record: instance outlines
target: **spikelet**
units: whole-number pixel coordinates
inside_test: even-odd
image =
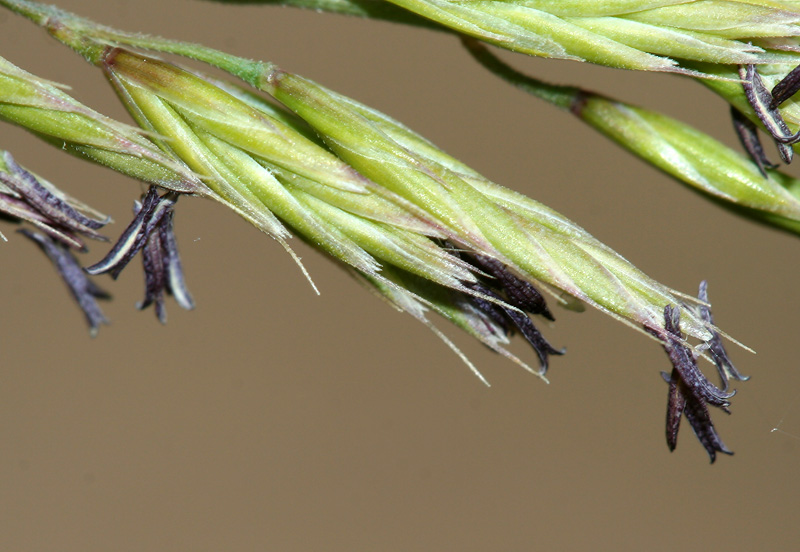
[[[184,166],[160,152],[143,134],[141,130],[108,118],[85,106],[64,92],[59,85],[32,75],[0,57],[0,119],[23,127],[56,146],[78,156],[87,158],[134,178],[183,193],[202,195],[205,188],[195,175]]]

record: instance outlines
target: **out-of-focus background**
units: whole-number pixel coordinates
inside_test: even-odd
[[[676,452],[669,454],[664,437],[667,357],[656,343],[599,313],[556,310],[557,323],[543,331],[568,354],[552,361],[549,386],[441,323],[493,385],[487,389],[427,328],[379,302],[337,267],[301,244],[295,244],[322,293],[317,296],[279,245],[218,205],[190,198],[180,201],[175,224],[190,289],[198,306],[188,314],[169,302],[169,324],[160,326],[152,311],[136,312],[144,287],[138,259],[115,282],[100,280],[115,296],[103,309],[113,322],[91,340],[80,313],[44,256],[8,224],[1,228],[10,241],[0,244],[0,347],[0,549],[29,551],[160,550],[652,550],[788,550],[799,543],[800,375],[796,360],[800,241],[729,215],[629,155],[570,116],[512,88],[481,69],[451,36],[413,28],[290,9],[223,5],[195,0],[60,0],[60,6],[117,27],[200,42],[242,55],[270,60],[396,117],[493,180],[536,198],[571,217],[658,280],[690,294],[707,278],[717,323],[758,352],[755,356],[733,347],[734,362],[753,379],[739,385],[730,416],[715,410],[714,421],[734,457],[721,456],[712,467],[685,421]],[[502,56],[541,79],[584,86],[677,116],[735,144],[726,105],[698,84],[675,76],[624,72],[574,63]],[[140,184],[62,153],[16,127],[1,125],[0,142],[21,163],[116,219],[106,233],[115,237],[128,221]],[[99,72],[28,22],[2,10],[0,17],[0,55],[42,77],[70,85],[76,98],[108,115],[129,120]],[[106,247],[94,243],[84,262],[100,260]]]

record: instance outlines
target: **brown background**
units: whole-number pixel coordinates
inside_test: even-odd
[[[428,31],[282,8],[226,6],[194,0],[61,0],[61,6],[114,26],[206,43],[242,55],[271,60],[396,117],[499,183],[522,191],[565,213],[664,283],[690,293],[707,277],[719,325],[757,350],[757,357],[734,349],[734,360],[753,380],[740,385],[731,416],[713,412],[721,435],[736,454],[709,466],[704,451],[685,426],[676,453],[669,454],[663,436],[666,388],[658,373],[669,365],[659,346],[599,313],[556,312],[558,322],[545,333],[569,354],[553,361],[549,386],[453,331],[449,332],[494,385],[487,389],[423,326],[383,305],[316,253],[297,245],[323,295],[316,297],[282,248],[223,208],[200,200],[181,200],[177,217],[178,236],[197,310],[188,314],[170,302],[168,326],[159,325],[151,311],[136,312],[143,285],[138,260],[110,287],[116,299],[104,309],[114,323],[90,340],[80,315],[43,256],[6,224],[0,280],[2,365],[0,380],[0,550],[65,550],[656,550],[777,550],[798,547],[800,440],[800,374],[796,363],[799,241],[731,216],[641,163],[570,117],[494,79],[461,51],[456,39]],[[549,80],[585,85],[629,101],[665,110],[734,143],[724,103],[695,83],[673,76],[629,73],[571,63],[506,56],[524,69]],[[120,232],[141,185],[52,149],[19,129],[2,125],[0,147],[11,149],[19,161],[117,219],[110,236]],[[107,114],[128,120],[99,73],[23,19],[1,12],[0,51],[9,60],[43,77],[72,85],[77,98]],[[97,261],[105,249],[95,246],[85,260]]]

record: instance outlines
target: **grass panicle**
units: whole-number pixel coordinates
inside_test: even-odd
[[[710,383],[695,366],[698,358],[712,352],[724,380],[734,372],[710,314],[704,282],[696,299],[660,284],[572,221],[540,203],[490,181],[389,116],[268,62],[252,61],[199,45],[121,32],[29,0],[0,0],[0,4],[35,21],[102,71],[140,128],[133,136],[201,184],[189,190],[172,189],[161,197],[152,187],[131,224],[109,254],[91,272],[118,271],[144,246],[147,296],[141,306],[152,304],[163,321],[163,295],[171,292],[186,309],[194,305],[185,287],[170,222],[178,191],[209,196],[227,205],[281,243],[293,255],[287,241],[292,234],[328,255],[392,305],[420,320],[442,338],[483,379],[467,358],[426,317],[432,310],[497,352],[544,378],[551,356],[565,352],[549,343],[533,321],[554,319],[540,288],[568,308],[587,303],[663,343],[674,369],[669,379],[672,435],[677,436],[675,418],[685,414],[713,461],[715,452],[729,452],[717,438],[706,405],[727,409],[729,394]],[[795,33],[796,12],[734,2],[684,2],[701,11],[712,4],[735,25],[715,29],[710,10],[697,19],[669,0],[641,6],[630,2],[474,2],[393,0],[393,3],[484,40],[537,55],[589,61],[620,67],[693,73],[665,55],[714,63],[786,62],[796,55],[791,50],[769,51],[740,42],[755,35],[774,40]],[[623,143],[636,142],[638,154],[711,194],[789,220],[799,212],[795,197],[763,182],[751,186],[755,169],[672,120],[575,89],[545,86],[538,92]],[[222,69],[270,97],[264,97],[140,50],[188,57]],[[536,371],[505,348],[513,334],[520,334],[537,354],[539,367]],[[5,117],[48,138],[55,134],[35,116]],[[750,178],[710,182],[726,162]],[[93,133],[54,140],[96,147]],[[682,160],[682,173],[662,160],[669,156]],[[177,287],[166,283],[172,258]],[[44,101],[44,113],[58,112]],[[152,239],[155,227],[167,232]]]

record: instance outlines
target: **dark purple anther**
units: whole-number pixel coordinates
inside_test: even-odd
[[[749,376],[744,376],[738,372],[732,363],[721,341],[720,335],[714,329],[714,324],[712,314],[708,306],[707,281],[702,281],[699,288],[698,299],[705,304],[699,306],[699,312],[702,319],[708,324],[712,337],[708,342],[708,350],[713,361],[717,368],[724,390],[727,390],[729,385],[729,379],[733,379],[739,381],[746,381],[750,379]]]
[[[84,250],[85,246],[78,236],[81,235],[103,241],[108,240],[96,231],[109,222],[95,220],[81,213],[69,204],[67,200],[43,184],[32,174],[17,164],[10,153],[5,151],[2,158],[8,172],[0,171],[0,209],[0,213],[17,220],[29,222],[40,230],[63,244],[76,249]]]
[[[173,229],[174,206],[178,195],[171,192],[159,197],[156,187],[151,187],[141,201],[135,204],[135,216],[111,250],[101,261],[86,269],[90,274],[110,273],[115,279],[141,249],[145,276],[145,299],[136,307],[143,309],[154,303],[157,316],[162,323],[166,323],[166,311],[164,305],[164,292],[172,295],[180,306],[188,310],[194,308],[194,303],[186,287]]]
[[[96,335],[99,325],[108,323],[97,303],[96,299],[107,299],[111,297],[92,282],[67,247],[56,242],[48,236],[22,228],[20,233],[34,241],[50,259],[59,274],[67,285],[71,293],[84,313],[92,335]]]
[[[556,349],[548,342],[534,324],[530,317],[524,313],[477,296],[472,296],[469,300],[480,310],[499,325],[509,335],[513,333],[511,323],[515,327],[536,352],[540,362],[540,372],[543,376],[549,368],[549,355],[563,355],[565,351]],[[466,284],[474,291],[482,295],[494,298],[503,301],[499,294],[479,283]]]
[[[778,108],[773,106],[773,96],[766,88],[754,65],[748,65],[739,67],[739,75],[742,81],[746,98],[756,114],[775,141],[782,159],[787,164],[791,162],[793,155],[793,150],[791,145],[800,140],[800,133],[793,134],[784,120]]]
[[[770,107],[776,109],[783,103],[790,98],[800,90],[800,66],[798,66],[789,73],[780,81],[774,86],[771,92],[772,96]]]
[[[662,376],[669,385],[666,430],[667,444],[671,451],[676,447],[681,415],[685,415],[696,436],[707,452],[712,463],[716,460],[716,453],[733,454],[724,444],[718,435],[709,415],[708,405],[715,406],[729,413],[729,400],[735,393],[726,393],[728,377],[736,379],[744,379],[732,366],[717,334],[713,329],[713,323],[707,301],[706,282],[700,285],[699,299],[707,304],[700,307],[701,318],[708,323],[712,337],[705,345],[717,364],[725,389],[718,388],[711,383],[698,368],[696,355],[686,343],[680,329],[680,308],[667,305],[664,310],[664,328],[648,328],[647,331],[661,340],[673,366],[671,374],[662,372]]]
[[[779,166],[769,161],[765,153],[759,138],[756,125],[748,119],[735,107],[731,106],[730,110],[734,128],[743,147],[750,157],[756,164],[760,173],[765,177],[769,177],[765,169],[773,169]]]

